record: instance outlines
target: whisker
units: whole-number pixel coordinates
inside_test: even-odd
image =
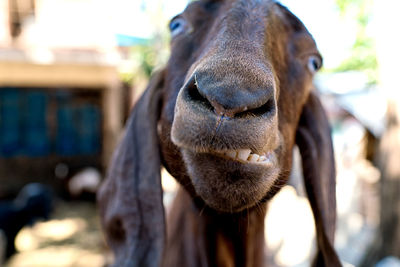
[[[206,207],[206,206],[205,202],[202,208],[199,213],[199,217],[201,217]]]

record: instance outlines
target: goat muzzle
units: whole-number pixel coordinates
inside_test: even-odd
[[[262,89],[252,89],[240,87],[230,81],[220,82],[205,82],[212,78],[204,77],[196,70],[181,89],[178,95],[175,110],[174,119],[172,127],[172,140],[177,146],[189,148],[198,151],[223,151],[243,149],[248,149],[257,154],[262,155],[269,151],[276,149],[279,145],[279,134],[277,124],[277,107],[273,84],[270,79]],[[213,91],[208,87],[214,87]]]
[[[180,148],[196,193],[204,200],[206,204],[216,210],[223,212],[237,212],[254,205],[263,198],[278,177],[280,167],[278,163],[277,151],[281,149],[281,139],[278,127],[277,109],[272,82],[263,89],[238,88],[236,84],[226,80],[224,85],[218,86],[219,93],[209,89],[205,81],[211,78],[203,78],[198,71],[194,73],[181,89],[177,98],[171,136],[172,142]]]

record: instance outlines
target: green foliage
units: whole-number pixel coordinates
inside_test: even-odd
[[[356,70],[365,72],[368,76],[371,83],[376,83],[378,70],[375,45],[374,40],[368,35],[366,31],[372,12],[372,0],[336,0],[336,3],[339,9],[340,13],[343,17],[349,16],[355,19],[357,23],[357,35],[354,43],[352,47],[350,57],[343,61],[341,65],[337,67],[334,71],[343,71]]]
[[[157,63],[157,53],[154,48],[154,41],[149,45],[140,45],[133,47],[132,46],[131,53],[133,58],[138,62],[140,67],[145,75],[148,77],[151,75],[153,69]]]
[[[166,18],[163,12],[163,1],[159,0],[153,0],[151,5],[146,3],[143,7],[143,10],[150,19],[151,24],[150,26],[153,30],[151,38],[141,43],[128,48],[127,47],[126,56],[126,61],[130,63],[125,66],[121,72],[121,77],[124,82],[131,84],[140,83],[140,81],[148,79],[155,68],[162,66],[166,63],[169,55],[168,47],[169,41],[169,32],[166,26],[169,18]]]
[[[137,81],[144,79],[148,79],[151,75],[154,69],[165,64],[167,60],[169,52],[168,53],[167,44],[168,43],[165,39],[158,36],[150,40],[145,44],[136,45],[129,48],[129,55],[128,57],[130,62],[134,62],[133,66],[126,70],[121,72],[121,77],[124,82],[129,84],[133,84]]]
[[[365,37],[358,37],[352,48],[351,56],[341,63],[335,70],[340,72],[344,71],[355,70],[364,72],[368,75],[370,83],[375,84],[378,78],[377,75],[377,71],[378,67],[377,60],[375,52],[375,47],[374,43],[372,39],[364,36]]]
[[[342,16],[346,14],[350,8],[358,7],[361,6],[364,1],[365,0],[336,0],[336,4]]]

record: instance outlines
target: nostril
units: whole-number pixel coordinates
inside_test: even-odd
[[[189,100],[190,100],[194,103],[201,105],[211,111],[214,112],[214,108],[210,102],[205,97],[201,95],[197,87],[196,83],[193,82],[189,84],[187,90],[189,98]]]
[[[275,103],[274,99],[270,99],[264,104],[257,108],[252,109],[241,112],[239,112],[235,114],[235,118],[244,118],[259,117],[264,115],[268,115],[269,113],[273,113],[275,110]]]

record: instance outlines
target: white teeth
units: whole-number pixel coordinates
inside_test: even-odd
[[[259,155],[257,154],[250,154],[249,159],[248,157],[248,161],[253,162],[257,162],[259,158]]]
[[[227,156],[233,159],[236,159],[237,153],[236,151],[232,150],[228,151],[226,153]]]
[[[253,153],[252,153],[250,149],[240,149],[238,150],[232,150],[226,151],[225,150],[224,155],[232,159],[246,162],[257,163],[267,163],[271,161],[272,154],[269,152],[260,156],[260,155]]]
[[[241,149],[239,150],[238,151],[238,157],[240,160],[247,161],[248,158],[251,152],[251,150],[249,149]]]

